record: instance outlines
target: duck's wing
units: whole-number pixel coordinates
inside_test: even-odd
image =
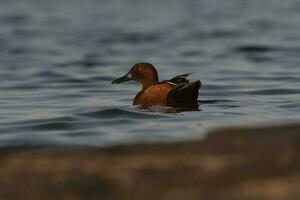
[[[185,78],[187,77],[192,73],[187,73],[185,74],[184,74],[176,76],[173,78],[169,80],[163,81],[166,82],[167,82],[174,85],[178,85],[190,83],[188,82],[190,81]]]
[[[202,81],[198,80],[193,82],[189,82],[186,84],[179,84],[172,88],[167,97],[169,105],[170,104],[177,104],[191,102],[196,102],[198,98],[198,92],[201,86],[201,82]]]

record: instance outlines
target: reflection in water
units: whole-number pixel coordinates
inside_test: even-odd
[[[199,103],[197,102],[193,103],[192,103],[177,105],[176,107],[174,106],[163,106],[159,105],[151,106],[137,106],[136,108],[142,111],[146,112],[150,112],[166,114],[174,114],[183,112],[196,111],[201,111],[199,107]]]

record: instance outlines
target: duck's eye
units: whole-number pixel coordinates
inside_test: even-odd
[[[137,69],[140,71],[142,71],[142,68],[140,67]]]

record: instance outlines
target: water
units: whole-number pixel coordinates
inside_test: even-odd
[[[200,1],[186,0],[147,1],[123,0],[89,0],[85,1],[73,0],[26,0],[2,0],[0,4],[0,130],[0,146],[37,145],[61,146],[86,145],[99,146],[125,143],[169,141],[202,138],[209,129],[225,126],[245,124],[249,125],[277,123],[300,120],[300,3],[295,0],[253,0],[249,1],[231,0],[204,0]],[[160,108],[142,109],[131,106],[133,98],[140,88],[135,82],[112,86],[110,82],[128,71],[133,64],[140,61],[153,63],[157,67],[161,81],[182,73],[193,72],[191,79],[200,79],[204,83],[199,95],[202,101],[198,111],[173,112],[172,108]]]

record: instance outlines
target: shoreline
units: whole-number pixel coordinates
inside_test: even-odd
[[[205,139],[198,141],[191,141],[151,144],[141,144],[123,145],[105,148],[92,147],[88,148],[64,149],[31,147],[7,148],[0,149],[0,199],[121,199],[216,199],[221,200],[234,199],[283,199],[296,200],[300,195],[300,169],[300,124],[295,123],[270,127],[249,128],[241,127],[220,129],[207,134]]]

